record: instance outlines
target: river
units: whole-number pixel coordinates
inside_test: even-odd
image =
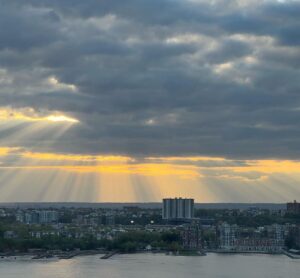
[[[31,260],[25,257],[21,258],[5,260],[0,260],[0,278],[54,278],[116,278],[192,278],[196,277],[211,278],[251,278],[255,277],[260,278],[299,278],[300,268],[300,260],[294,260],[282,255],[243,255],[209,254],[203,257],[168,256],[161,254],[134,254],[130,255],[117,255],[110,259],[106,260],[99,259],[100,255],[77,257],[68,260],[46,261],[41,261]]]

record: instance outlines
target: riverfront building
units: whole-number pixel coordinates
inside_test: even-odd
[[[201,250],[202,248],[202,233],[201,228],[197,223],[193,223],[191,224],[185,225],[181,231],[182,245],[182,247],[186,250]]]
[[[236,225],[230,225],[225,222],[219,226],[219,232],[220,244],[220,248],[226,250],[231,250],[235,249],[236,240],[238,231],[238,226]]]
[[[283,225],[276,224],[269,226],[261,227],[263,231],[256,230],[251,232],[249,229],[244,229],[236,225],[230,225],[225,222],[218,227],[219,233],[219,237],[220,241],[219,248],[226,251],[247,252],[281,252],[284,246],[285,230]]]

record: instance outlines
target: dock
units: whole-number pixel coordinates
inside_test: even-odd
[[[282,252],[287,256],[292,259],[300,259],[300,255],[294,254],[286,251]]]
[[[116,251],[112,251],[114,252],[110,252],[101,257],[100,259],[108,259],[117,254],[119,252]]]
[[[70,259],[76,256],[80,255],[81,252],[73,252],[71,253],[59,256],[59,259]]]

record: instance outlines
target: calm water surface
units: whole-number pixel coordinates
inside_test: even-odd
[[[151,254],[135,254],[133,255],[119,255],[107,260],[100,260],[99,256],[94,256],[78,257],[70,260],[50,261],[34,261],[24,258],[13,261],[0,261],[0,278],[14,278],[18,277],[27,278],[91,278],[95,277],[106,278],[186,278],[190,277],[221,278],[251,278],[255,277],[260,278],[300,278],[300,260],[293,260],[285,256],[251,255],[226,255],[210,254],[204,257],[181,257],[167,256],[160,254],[155,255]]]

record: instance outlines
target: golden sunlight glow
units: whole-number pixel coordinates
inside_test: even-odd
[[[168,161],[188,161],[192,162],[201,161],[226,161],[226,159],[221,157],[215,157],[197,156],[192,156],[188,157],[182,156],[184,157],[149,157],[146,159],[151,160]]]
[[[21,150],[21,148],[13,147],[15,148],[11,147],[0,147],[0,156],[6,156],[12,153],[12,152],[17,153]]]
[[[193,156],[189,157],[145,157],[141,162],[134,157],[113,155],[87,155],[48,153],[25,151],[18,148],[1,147],[0,150],[0,155],[8,155],[12,151],[24,159],[31,159],[29,165],[17,165],[22,168],[22,167],[34,169],[45,168],[51,168],[79,172],[97,172],[131,174],[148,175],[152,176],[169,175],[183,176],[191,178],[203,176],[202,170],[218,171],[220,177],[228,177],[236,175],[239,179],[241,173],[262,173],[265,178],[267,174],[278,173],[300,173],[300,161],[284,160],[237,160],[241,163],[232,163],[236,161],[220,157]],[[203,161],[212,163],[196,164]],[[48,164],[39,164],[43,161]],[[81,162],[87,162],[87,164],[81,164]]]
[[[73,123],[79,123],[79,120],[76,119],[56,112],[54,114],[46,115],[45,116],[46,112],[40,113],[42,112],[38,112],[32,108],[28,107],[25,108],[15,109],[8,107],[2,107],[4,108],[0,108],[0,121],[13,121],[34,122],[50,122],[59,123],[59,122],[63,123],[63,122],[75,124]]]
[[[192,179],[196,177],[200,177],[200,175],[195,167],[191,166],[182,166],[163,164],[162,165],[158,164],[138,164],[134,165],[118,164],[113,165],[98,165],[92,166],[61,165],[57,166],[53,165],[38,166],[40,165],[26,166],[14,166],[0,167],[1,168],[11,169],[34,170],[53,170],[68,171],[80,173],[94,173],[117,174],[141,175],[143,176],[178,176],[184,179]]]
[[[15,150],[18,150],[18,148],[3,147],[0,147],[0,156],[5,156],[7,155],[11,152]]]
[[[101,162],[126,162],[133,161],[133,158],[127,157],[127,156],[99,155],[80,155],[66,154],[48,153],[26,152],[25,152],[21,155],[26,158],[27,158],[43,160],[48,160],[57,161],[55,160],[64,161],[70,161]]]
[[[300,181],[300,161],[284,160],[232,160],[221,157],[193,156],[189,157],[151,157],[137,158],[128,156],[108,155],[97,155],[48,153],[30,151],[19,148],[0,147],[0,183],[9,179],[9,186],[0,188],[0,200],[12,199],[21,190],[28,200],[32,200],[32,196],[26,192],[35,192],[37,200],[67,201],[126,201],[130,202],[137,201],[158,201],[163,197],[194,197],[197,201],[206,202],[230,201],[239,200],[250,201],[265,200],[268,196],[270,201],[280,201],[292,198],[300,192],[294,182]],[[14,160],[9,159],[9,155],[13,155]],[[288,194],[285,187],[289,187]]]
[[[76,119],[62,115],[51,115],[45,118],[45,119],[52,122],[64,122],[76,123],[80,122]]]
[[[252,160],[247,160],[247,165],[243,167],[227,167],[237,172],[250,172],[250,171],[254,172],[259,172],[268,174],[275,173],[300,173],[300,161],[284,160],[256,160],[250,161]]]
[[[197,172],[197,168],[193,166],[187,166],[167,164],[122,164],[118,165],[112,165],[90,166],[63,166],[62,168],[66,170],[81,172],[85,173],[90,172],[94,172],[116,174],[127,174],[131,175],[152,176],[176,176],[187,179],[192,179],[200,176],[201,175]]]

